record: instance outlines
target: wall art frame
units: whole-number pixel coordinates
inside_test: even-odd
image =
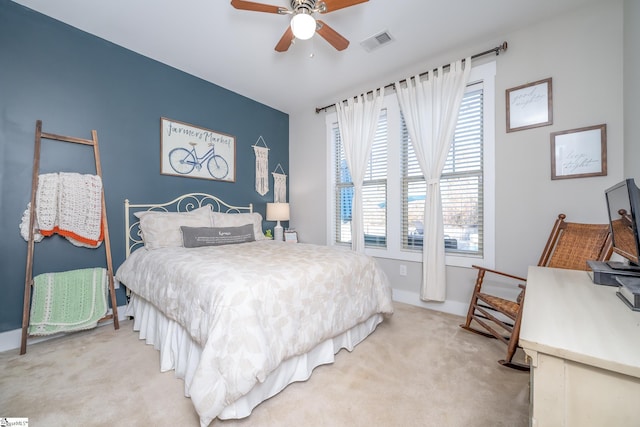
[[[548,78],[514,87],[506,90],[506,133],[539,127],[546,126],[553,124],[553,108],[552,85],[552,78]]]
[[[234,136],[179,121],[161,117],[161,174],[166,175],[180,176],[228,182],[235,182],[236,176],[236,140]]]
[[[284,240],[285,242],[294,243],[298,243],[298,236],[296,231],[292,230],[285,230],[284,233]]]
[[[606,124],[591,126],[551,133],[551,180],[600,176],[607,176],[607,168]]]

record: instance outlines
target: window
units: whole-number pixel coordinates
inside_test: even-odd
[[[468,86],[461,104],[458,120],[450,150],[440,179],[443,217],[445,239],[444,243],[446,252],[455,252],[481,256],[483,251],[482,215],[483,207],[482,189],[483,165],[483,89],[481,83]],[[418,250],[422,248],[424,232],[423,217],[425,202],[426,183],[414,151],[404,120],[402,122],[402,248],[409,250]]]
[[[441,188],[447,265],[469,266],[482,258],[485,265],[493,266],[493,240],[494,218],[493,206],[494,178],[493,166],[494,152],[494,90],[495,61],[473,68],[460,110],[457,126],[445,167],[441,176]],[[385,96],[363,186],[363,209],[366,252],[373,256],[420,261],[424,234],[423,221],[425,184],[394,92]],[[336,114],[327,115],[328,142],[331,158],[330,186],[332,190],[329,202],[331,235],[329,239],[331,244],[349,244],[351,240],[351,203],[353,188],[340,139]]]
[[[363,210],[365,241],[367,246],[373,246],[386,247],[386,242],[387,219],[385,206],[386,202],[387,174],[387,142],[388,132],[386,111],[384,108],[380,114],[368,165],[363,182]],[[333,144],[335,148],[335,163],[334,167],[335,179],[335,207],[333,211],[335,216],[335,243],[351,243],[351,228],[353,184],[349,171],[337,123],[337,121],[332,124]]]

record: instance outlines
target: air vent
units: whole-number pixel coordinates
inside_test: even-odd
[[[366,39],[360,43],[367,52],[370,52],[384,45],[389,43],[394,40],[393,38],[387,30],[378,33]]]

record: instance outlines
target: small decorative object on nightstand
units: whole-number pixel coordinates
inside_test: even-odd
[[[279,241],[283,241],[283,228],[280,223],[280,221],[288,221],[289,219],[290,212],[288,203],[267,203],[266,212],[266,216],[268,221],[277,221],[277,224],[274,228],[274,240]]]
[[[297,232],[291,229],[289,229],[284,232],[284,238],[285,242],[297,243],[298,241]]]

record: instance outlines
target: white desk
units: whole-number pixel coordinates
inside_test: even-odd
[[[640,426],[640,312],[631,311],[617,296],[615,287],[593,284],[587,272],[539,267],[529,267],[526,294],[519,343],[531,360],[531,426],[538,427],[605,426],[609,427]]]

